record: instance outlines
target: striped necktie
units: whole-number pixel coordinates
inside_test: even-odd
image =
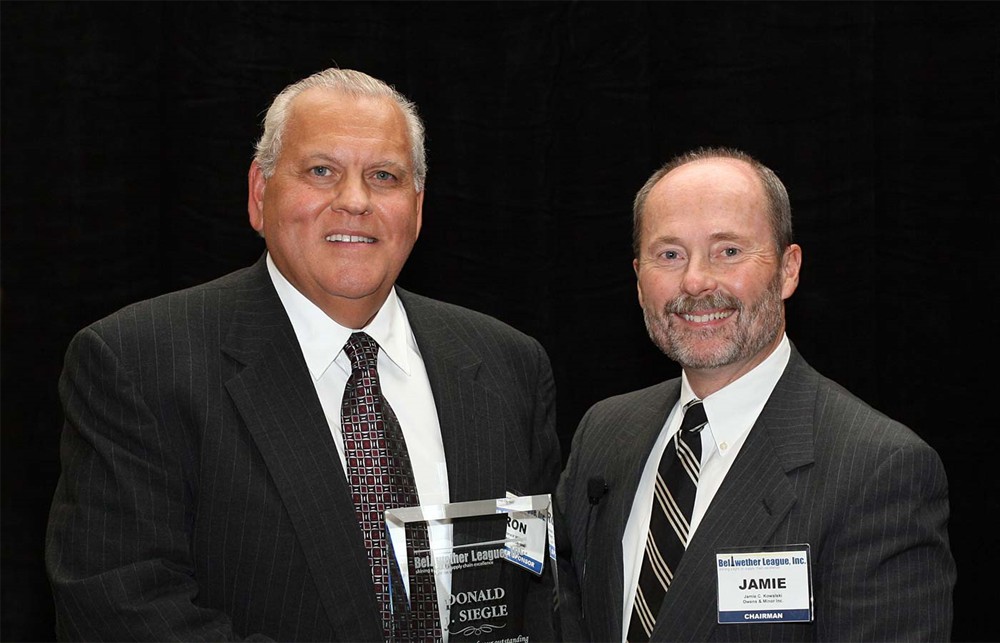
[[[648,641],[655,625],[656,617],[688,542],[690,522],[696,493],[700,467],[701,443],[700,431],[707,423],[707,417],[701,400],[693,400],[686,405],[681,427],[672,440],[673,446],[665,449],[658,468],[649,529],[627,639],[631,643]]]

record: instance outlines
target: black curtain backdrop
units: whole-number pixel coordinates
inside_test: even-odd
[[[2,14],[2,639],[12,641],[53,639],[52,605],[43,567],[44,529],[57,475],[61,416],[56,387],[66,346],[74,331],[130,302],[208,280],[255,261],[264,247],[246,221],[246,173],[261,119],[271,97],[289,82],[330,65],[358,68],[388,81],[417,102],[428,127],[429,170],[423,234],[400,282],[412,290],[490,313],[539,338],[554,361],[563,454],[586,407],[603,397],[648,385],[680,372],[647,339],[636,297],[629,245],[632,196],[652,171],[674,154],[702,144],[740,146],[776,170],[789,188],[804,261],[801,285],[789,304],[789,335],[812,365],[913,429],[939,450],[951,479],[951,538],[960,573],[955,596],[955,641],[994,640],[995,566],[988,562],[996,552],[998,415],[991,391],[997,362],[995,249],[1000,188],[1000,4],[987,2],[608,2],[4,2]]]

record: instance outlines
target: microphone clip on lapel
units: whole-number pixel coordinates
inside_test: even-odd
[[[587,489],[587,493],[589,504],[587,523],[584,538],[584,555],[583,570],[580,590],[581,596],[580,605],[581,619],[586,621],[586,603],[583,593],[583,589],[585,582],[589,557],[589,533],[594,510],[609,490],[609,486],[603,476],[593,476],[588,479]]]

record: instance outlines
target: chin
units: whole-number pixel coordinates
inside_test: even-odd
[[[382,291],[384,282],[375,279],[359,280],[346,280],[340,279],[322,284],[324,292],[329,296],[354,300],[359,300],[376,296]],[[386,293],[389,289],[384,289]]]

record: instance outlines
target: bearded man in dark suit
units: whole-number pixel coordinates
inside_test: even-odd
[[[948,484],[938,453],[910,429],[884,415],[810,367],[785,334],[784,302],[797,288],[803,250],[792,241],[791,209],[784,185],[772,171],[739,149],[713,148],[684,153],[652,174],[634,201],[634,267],[645,324],[654,343],[682,368],[682,377],[599,402],[586,413],[575,434],[556,498],[557,543],[565,556],[559,577],[563,630],[567,638],[597,641],[810,641],[945,640],[950,637],[955,566],[948,542]],[[699,421],[682,425],[682,416],[701,408]],[[668,554],[677,545],[679,559]]]

